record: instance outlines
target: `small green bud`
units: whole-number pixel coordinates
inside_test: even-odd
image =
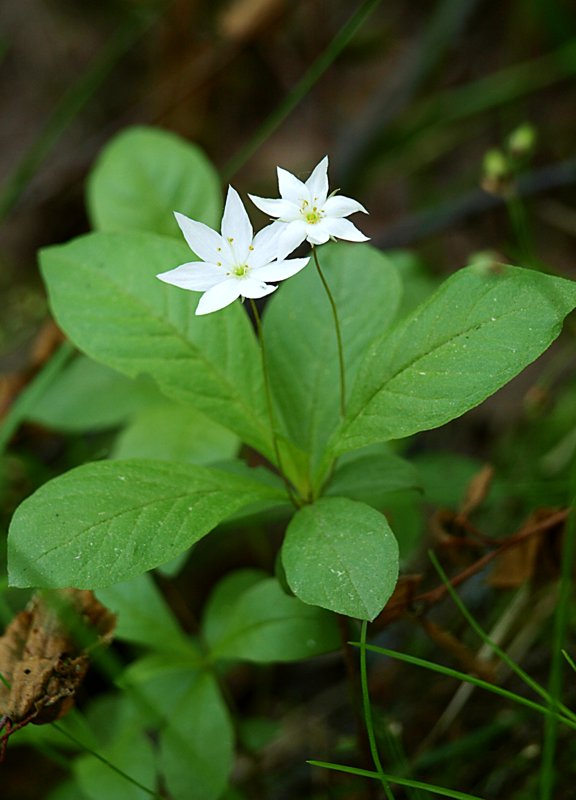
[[[481,183],[483,189],[488,192],[495,194],[504,194],[510,188],[511,178],[511,166],[505,154],[500,149],[492,149],[486,152],[483,162],[483,177]]]
[[[523,157],[528,156],[533,153],[535,147],[537,135],[534,127],[530,123],[526,123],[516,128],[509,136],[507,143],[509,152],[515,157]]]

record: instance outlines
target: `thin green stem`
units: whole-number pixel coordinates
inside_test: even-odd
[[[369,694],[367,674],[366,652],[367,621],[363,620],[361,628],[360,651],[360,664],[361,684],[363,703],[363,709],[367,733],[369,741],[372,758],[380,779],[384,791],[388,800],[395,800],[391,791],[383,769],[378,750],[373,724],[372,713]]]
[[[554,623],[553,644],[548,690],[551,700],[550,709],[555,712],[561,705],[560,700],[562,692],[562,670],[564,661],[562,653],[569,624],[573,567],[576,554],[576,528],[574,511],[567,520],[562,558],[562,565],[558,599]],[[557,714],[552,714],[546,717],[544,729],[544,737],[540,775],[540,800],[549,800],[553,797],[556,772],[554,766],[558,734],[557,735],[558,721]]]
[[[331,306],[334,321],[338,351],[340,378],[340,414],[342,418],[345,416],[346,408],[345,404],[346,400],[345,367],[341,331],[337,309],[335,301],[327,281],[321,268],[315,246],[312,244],[312,253],[318,273],[325,290]]]
[[[453,798],[453,800],[485,800],[475,795],[474,795],[441,787],[436,785],[408,779],[399,776],[385,775],[386,779],[402,786],[415,788],[424,790],[432,794],[437,794],[444,798]],[[315,760],[309,760],[306,762],[312,766],[333,770],[344,773],[376,780],[380,779],[379,773],[339,764]]]
[[[267,406],[271,429],[273,447],[277,466],[281,477],[285,485],[289,497],[292,503],[297,507],[301,505],[296,496],[293,488],[290,482],[286,476],[282,467],[282,463],[278,441],[272,398],[268,366],[264,342],[261,318],[256,303],[251,297],[250,302],[252,312],[256,325],[258,339],[260,347],[264,383]]]
[[[140,789],[151,797],[160,799],[162,797],[156,791],[152,790],[129,775],[102,756],[96,751],[87,746],[72,734],[56,722],[53,722],[52,727],[80,747],[85,752],[91,755],[107,766],[110,769],[115,772],[127,781]]]
[[[550,694],[527,674],[518,664],[511,659],[505,651],[501,648],[489,637],[464,605],[449,580],[434,553],[430,551],[429,556],[453,601],[472,629],[491,649],[521,680],[547,703],[551,703]],[[558,701],[557,707],[565,716],[576,722],[576,713]]]

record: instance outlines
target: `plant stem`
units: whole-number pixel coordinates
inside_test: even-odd
[[[567,521],[562,556],[562,565],[553,635],[553,645],[548,690],[551,698],[550,709],[555,713],[546,717],[544,731],[540,777],[540,800],[552,800],[556,777],[555,762],[558,734],[557,734],[559,710],[561,705],[563,661],[562,651],[570,621],[573,567],[576,556],[576,521],[573,511]]]
[[[338,314],[334,298],[321,268],[315,246],[311,245],[312,252],[316,267],[330,303],[334,320],[337,341],[340,376],[340,414],[342,418],[345,416],[345,400],[346,394],[344,358],[341,332]]]
[[[264,343],[261,318],[254,299],[249,298],[252,312],[256,325],[258,339],[260,348],[263,374],[266,400],[271,429],[273,448],[279,473],[285,485],[289,497],[292,503],[298,508],[300,505],[290,482],[286,476],[283,469],[278,442],[272,399],[268,367]]]
[[[385,776],[378,750],[374,731],[368,686],[366,656],[367,621],[363,619],[361,629],[360,652],[360,665],[364,718],[373,761],[379,776],[387,800],[395,800]]]

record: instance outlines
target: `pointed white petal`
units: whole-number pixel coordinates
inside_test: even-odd
[[[315,224],[310,224],[306,225],[306,240],[313,245],[320,245],[329,241],[331,234],[326,225],[327,221],[326,218]]]
[[[271,217],[277,217],[286,221],[291,220],[299,216],[299,206],[282,198],[274,199],[263,198],[249,194],[251,201],[262,211]]]
[[[228,279],[206,291],[201,298],[196,309],[195,315],[204,315],[222,309],[236,300],[240,295],[240,282],[235,279]]]
[[[323,205],[328,195],[328,179],[327,175],[328,163],[328,156],[325,156],[316,166],[306,182],[306,185],[310,193],[311,199],[317,204]]]
[[[288,223],[279,238],[277,254],[279,260],[285,259],[287,255],[294,251],[306,238],[307,226],[303,220],[299,220]]]
[[[204,261],[211,263],[215,263],[218,259],[218,253],[217,248],[221,247],[222,243],[221,236],[203,223],[193,220],[178,212],[174,212],[175,217],[188,245],[196,255]]]
[[[252,268],[261,267],[273,261],[277,258],[280,235],[288,224],[277,220],[271,224],[261,229],[254,238],[253,243],[253,250],[248,257],[247,264]]]
[[[278,182],[280,194],[283,200],[287,200],[300,206],[303,200],[310,200],[309,193],[307,186],[294,175],[281,167],[277,167]]]
[[[323,231],[329,232],[331,237],[352,241],[361,242],[368,241],[369,237],[365,236],[352,222],[346,219],[338,218],[325,218],[321,223]]]
[[[196,291],[205,291],[222,282],[226,277],[224,270],[220,267],[202,262],[191,262],[182,265],[172,270],[156,275],[157,278],[166,283],[185,289]]]
[[[269,285],[261,281],[249,277],[238,280],[240,293],[243,297],[255,299],[263,297],[275,291],[277,287],[272,285]]]
[[[238,263],[242,263],[246,258],[248,250],[253,238],[253,230],[246,210],[238,193],[233,187],[229,186],[221,226],[222,238],[227,241],[232,240],[231,244]]]
[[[256,269],[251,270],[250,275],[259,280],[268,281],[278,281],[287,279],[303,269],[308,263],[311,258],[307,257],[276,262]]]
[[[364,206],[354,199],[339,195],[335,195],[327,199],[324,205],[323,209],[327,216],[334,217],[345,217],[353,213],[359,212],[368,213]]]

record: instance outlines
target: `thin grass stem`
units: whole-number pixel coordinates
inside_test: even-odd
[[[374,731],[371,705],[368,686],[366,656],[366,649],[367,621],[363,620],[361,628],[360,655],[360,667],[361,687],[363,703],[363,709],[365,722],[372,758],[377,770],[384,791],[388,800],[394,800],[394,796],[390,788],[381,763]]]
[[[501,648],[488,636],[463,604],[433,552],[429,552],[429,556],[453,601],[472,629],[491,649],[524,683],[549,704],[551,703],[550,694],[527,674],[518,664],[511,659],[505,651]],[[567,717],[576,722],[576,714],[562,703],[558,703],[558,709]]]

